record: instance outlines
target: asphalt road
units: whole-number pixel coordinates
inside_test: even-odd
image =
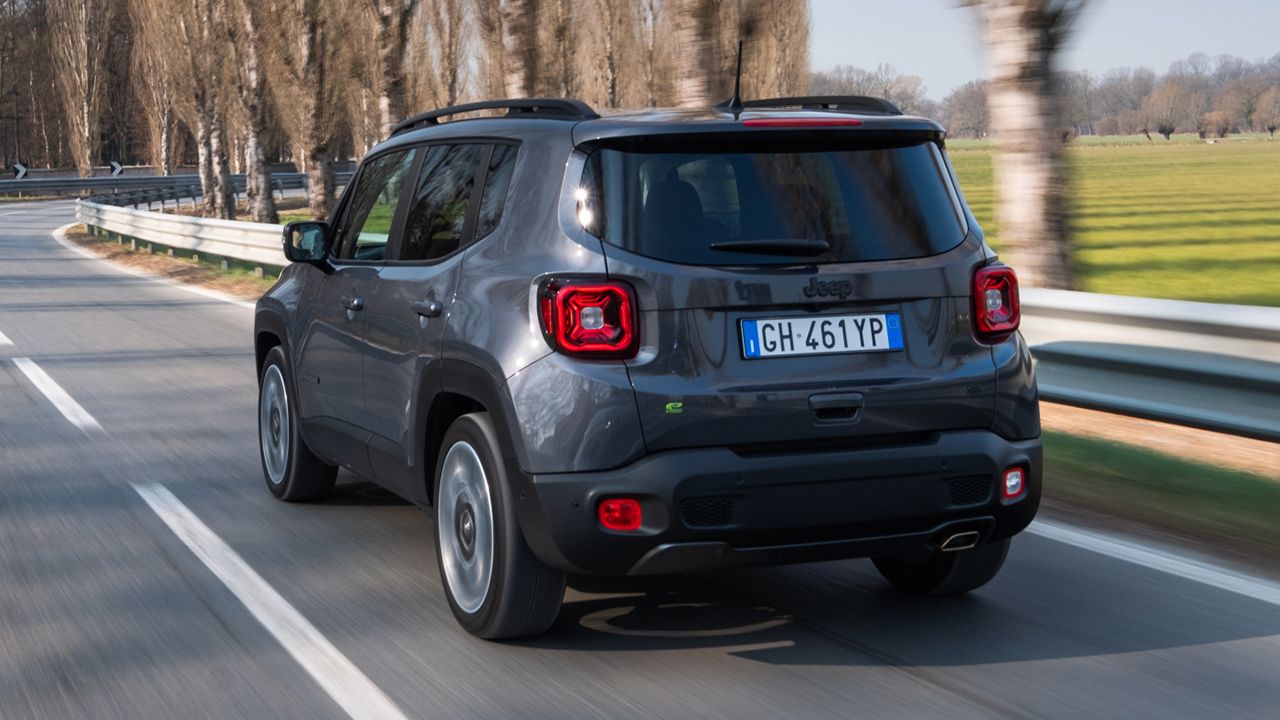
[[[1280,717],[1280,596],[1267,584],[1251,597],[1178,572],[1124,560],[1039,533],[1019,536],[1001,577],[968,598],[909,600],[890,591],[865,560],[692,577],[665,586],[619,585],[571,590],[559,622],[546,637],[501,645],[472,639],[453,623],[436,571],[429,516],[350,476],[324,504],[286,505],[270,498],[258,468],[250,310],[124,273],[55,244],[49,232],[72,218],[69,203],[0,205],[0,718],[342,718],[348,715],[423,718],[850,718]],[[226,549],[196,554],[134,488],[166,488]],[[350,665],[338,679],[313,652],[317,638]],[[218,572],[209,557],[232,563]]]

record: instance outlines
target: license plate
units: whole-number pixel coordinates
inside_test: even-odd
[[[807,317],[742,319],[740,323],[743,354],[746,359],[789,356],[868,352],[902,350],[903,344],[900,316],[897,312],[880,314],[830,315]]]

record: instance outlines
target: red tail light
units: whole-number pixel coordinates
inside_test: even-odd
[[[600,358],[629,358],[635,356],[638,346],[636,306],[633,289],[623,282],[554,279],[543,283],[538,293],[539,315],[545,340],[556,350],[569,355]]]
[[[642,525],[642,510],[639,501],[629,498],[616,498],[603,500],[598,507],[598,518],[601,525],[608,530],[624,532],[632,532],[640,529]]]
[[[1016,331],[1020,322],[1020,310],[1017,278],[1013,270],[1007,266],[997,265],[980,268],[975,274],[973,284],[973,305],[976,333],[980,339],[990,342],[1001,341]]]
[[[1013,467],[1008,469],[1004,472],[1002,480],[1001,495],[1004,500],[1008,501],[1020,498],[1026,491],[1026,470],[1022,467]]]

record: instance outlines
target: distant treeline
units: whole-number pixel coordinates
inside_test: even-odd
[[[1062,105],[1060,134],[1065,138],[1075,135],[1159,134],[1167,138],[1174,132],[1195,132],[1205,137],[1252,131],[1273,133],[1280,128],[1280,52],[1268,59],[1252,62],[1230,55],[1211,57],[1199,52],[1172,64],[1163,77],[1148,68],[1117,68],[1098,76],[1087,71],[1061,72],[1056,77],[1057,94]],[[868,94],[889,98],[905,111],[941,119],[954,137],[985,137],[990,130],[986,80],[974,80],[955,89],[940,102],[928,99],[922,78],[900,73],[886,64],[872,70],[843,66],[812,75],[811,88],[814,92]]]

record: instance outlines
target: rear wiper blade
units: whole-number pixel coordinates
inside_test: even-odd
[[[771,239],[737,240],[717,242],[710,244],[711,250],[774,255],[807,255],[814,256],[822,254],[830,249],[830,245],[827,241],[819,239],[797,238],[793,239]]]

